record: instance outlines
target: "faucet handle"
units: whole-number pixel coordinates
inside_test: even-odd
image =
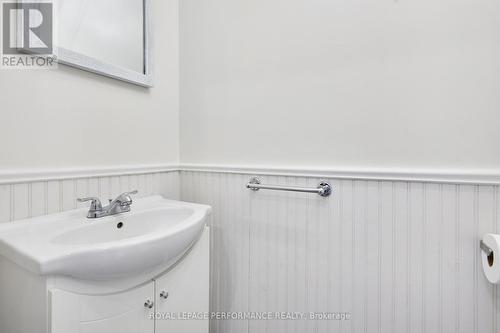
[[[126,192],[125,192],[119,195],[113,202],[115,201],[119,201],[120,206],[125,207],[127,207],[131,205],[132,204],[132,200],[131,195],[137,194],[139,192],[136,190],[132,190],[134,191]]]
[[[102,205],[100,199],[95,197],[89,197],[87,198],[78,198],[77,201],[82,203],[85,202],[91,201],[90,210],[91,211],[101,211],[102,209]]]

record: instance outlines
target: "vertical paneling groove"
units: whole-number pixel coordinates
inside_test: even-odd
[[[14,191],[14,185],[10,185],[9,187],[10,197],[10,215],[9,220],[12,221],[14,220],[14,213],[15,209],[14,196],[15,198]]]
[[[410,268],[413,261],[411,249],[412,248],[411,225],[411,216],[412,216],[410,192],[410,184],[406,182],[405,186],[407,211],[405,220],[406,224],[406,254],[407,252],[406,259],[407,264],[406,267],[406,286],[407,290],[406,299],[406,312],[407,318],[406,327],[406,332],[411,333],[412,311],[412,305],[410,299],[411,295],[411,277]]]
[[[499,188],[496,186],[494,189],[494,211],[493,213],[494,233],[498,234],[499,230]],[[498,297],[499,295],[498,290],[498,286],[494,286],[493,301],[493,315],[492,313],[493,319],[493,331],[498,333],[498,316],[499,310]]]
[[[338,272],[338,278],[339,282],[338,286],[339,290],[338,292],[339,302],[339,307],[337,311],[343,311],[344,307],[343,287],[343,276],[342,271],[344,259],[344,255],[342,239],[343,239],[344,211],[344,182],[340,180],[338,188],[338,193],[337,197],[339,201],[339,228],[338,233],[339,237],[338,241],[339,247],[339,264],[337,268]],[[343,323],[341,320],[339,327],[339,331],[343,332]]]
[[[49,213],[49,184],[48,182],[44,182],[44,213],[45,215]]]
[[[33,191],[33,185],[34,184],[30,183],[28,185],[28,209],[27,216],[28,218],[33,216],[33,199],[32,195]]]
[[[473,312],[473,325],[474,333],[478,333],[478,304],[477,300],[478,292],[477,293],[478,287],[478,272],[477,272],[479,265],[478,260],[478,256],[474,255],[473,267],[475,268],[473,271]],[[474,235],[473,240],[478,239],[478,230],[479,226],[478,215],[478,195],[479,189],[476,185],[474,188],[473,215],[474,229]]]
[[[357,214],[356,205],[352,204],[350,208],[352,217],[351,230],[351,257],[352,277],[353,277],[352,281],[355,286],[356,284],[356,280],[357,274],[356,276],[357,269],[356,254],[357,250],[356,245],[356,226],[358,222],[357,219]],[[351,300],[353,303],[353,309],[357,305],[357,301],[356,288],[351,286]],[[351,201],[352,203],[356,202],[357,184],[354,180],[352,187],[352,196]],[[355,331],[356,328],[360,320],[358,320],[351,324],[351,332]]]
[[[64,203],[63,197],[64,199],[63,182],[61,181],[58,182],[59,186],[59,205],[58,210],[60,213],[63,209],[63,201]]]
[[[475,247],[476,257],[478,258],[476,271],[477,277],[476,283],[477,287],[478,325],[477,332],[489,332],[493,331],[494,314],[493,316],[494,301],[493,297],[494,291],[493,285],[485,282],[485,278],[481,271],[482,269],[482,263],[480,259],[480,251],[476,241]],[[495,229],[494,210],[495,203],[494,198],[494,188],[491,186],[478,186],[477,193],[478,198],[477,209],[477,216],[478,226],[477,233],[478,237],[483,234],[493,232]]]
[[[460,274],[461,288],[460,292],[461,306],[461,311],[459,316],[461,333],[470,333],[475,331],[475,303],[474,299],[476,295],[474,290],[475,262],[476,253],[474,245],[477,245],[475,221],[475,186],[466,185],[460,187],[459,215],[460,217],[460,236],[461,234],[460,245],[461,249],[460,254],[460,263],[461,267]]]
[[[492,230],[494,230],[494,233],[498,234],[498,187],[493,188],[493,217],[492,221],[493,223]],[[493,286],[493,306],[492,308],[493,332],[497,332],[498,331],[497,327],[498,325],[497,321],[498,301],[497,299],[498,295],[498,286]]]
[[[217,292],[213,293],[214,301],[217,306],[215,311],[223,309],[223,305],[221,301],[221,295],[223,292],[222,284],[224,283],[220,272],[222,267],[222,259],[221,252],[224,250],[221,247],[222,243],[220,237],[222,227],[221,225],[224,221],[220,217],[220,211],[221,207],[219,198],[221,194],[219,178],[219,174],[212,174],[212,187],[213,205],[217,208],[213,210],[214,232],[214,243],[220,246],[216,246],[215,257],[215,267],[214,265],[215,274],[214,278],[215,283],[215,287]],[[226,332],[220,328],[221,321],[216,321],[216,332]],[[189,173],[190,181],[194,173]],[[192,197],[192,194],[189,195]]]
[[[394,328],[394,319],[393,312],[394,307],[393,303],[394,299],[393,268],[394,270],[393,261],[394,252],[393,245],[393,186],[391,182],[383,182],[380,195],[381,205],[381,220],[383,221],[381,235],[382,239],[381,256],[381,316],[382,332],[392,332]]]
[[[408,320],[410,323],[410,333],[419,333],[424,331],[422,318],[423,316],[423,275],[423,250],[423,219],[424,213],[423,209],[424,203],[424,189],[423,184],[411,183],[409,197],[410,201],[409,205],[411,242],[409,243],[412,256],[411,263],[409,266],[411,283],[412,287],[410,290],[410,306],[411,314]]]
[[[286,305],[286,311],[294,311],[290,296],[292,292],[291,284],[293,287],[293,270],[292,270],[294,258],[292,254],[293,248],[293,244],[292,240],[294,228],[286,227],[286,242],[285,253],[286,257],[285,261],[286,263],[285,278],[284,282],[285,284],[285,290],[284,301]],[[291,209],[290,204],[291,199],[287,199],[285,205],[285,223],[288,224],[292,219],[290,212]],[[290,322],[284,322],[283,332],[292,332],[292,326]],[[289,186],[291,181],[290,177],[286,177],[285,184]],[[327,262],[330,263],[330,258],[327,258]]]
[[[352,312],[352,305],[353,301],[352,296],[353,283],[352,250],[352,239],[353,235],[352,232],[353,218],[352,211],[353,181],[342,181],[342,195],[343,199],[342,204],[342,236],[341,240],[342,256],[342,265],[340,268],[342,288],[342,303],[341,307],[342,311]],[[341,331],[344,332],[352,332],[352,322],[342,322]]]
[[[457,301],[456,293],[457,277],[458,273],[456,255],[456,187],[453,185],[441,185],[441,199],[440,199],[442,210],[440,218],[440,245],[441,261],[440,265],[441,275],[440,283],[441,287],[440,301],[441,321],[441,332],[456,332],[456,327],[454,319],[456,314],[456,307]]]
[[[9,185],[0,185],[0,223],[10,222],[11,218],[11,190]]]
[[[492,313],[493,319],[493,332],[498,332],[498,320],[497,316],[498,312],[498,286],[493,286],[493,315]],[[494,189],[493,206],[493,228],[495,233],[498,234],[499,229],[498,226],[498,188],[496,185]]]
[[[378,317],[378,333],[382,333],[382,254],[382,241],[381,237],[382,233],[382,225],[381,221],[382,221],[381,215],[382,209],[382,202],[381,198],[382,188],[382,183],[377,181],[377,204],[378,208],[377,215],[378,236],[377,234],[378,242],[377,256],[378,266],[378,273],[377,271],[378,279],[377,293],[378,299],[378,305],[377,309]]]
[[[443,252],[442,248],[443,238],[443,225],[444,221],[443,220],[444,216],[443,207],[443,186],[441,183],[439,186],[439,215],[438,238],[442,241],[438,241],[438,288],[439,292],[438,305],[439,331],[442,333],[443,331],[443,280]]]
[[[427,272],[426,266],[427,262],[426,258],[427,244],[427,212],[426,214],[427,208],[427,184],[424,184],[422,194],[423,195],[422,202],[422,213],[423,211],[422,220],[422,272],[422,285],[421,289],[422,295],[422,301],[421,306],[422,316],[421,328],[425,333],[426,327],[426,296],[425,291],[426,283],[426,270]]]
[[[269,194],[268,200],[260,202],[264,207],[262,218],[260,225],[262,242],[260,246],[255,249],[259,252],[256,256],[255,262],[263,261],[266,264],[262,267],[265,273],[260,278],[253,282],[259,287],[256,288],[262,288],[261,296],[256,304],[260,304],[256,308],[264,307],[267,311],[271,311],[270,297],[271,293],[268,292],[270,287],[271,258],[275,257],[270,250],[273,243],[271,240],[272,236],[270,230],[270,218],[269,214],[270,208],[270,202],[272,198],[272,194]],[[269,324],[267,321],[262,323],[258,323],[261,328],[263,328],[263,332],[269,333]],[[273,178],[271,176],[268,182],[272,182]],[[304,289],[307,291],[307,284]]]
[[[246,242],[247,242],[246,251],[247,257],[244,259],[247,261],[247,265],[242,267],[247,269],[246,275],[247,279],[242,285],[243,292],[246,292],[247,297],[245,305],[245,309],[248,313],[250,310],[250,298],[251,292],[250,288],[251,264],[250,258],[251,250],[251,243],[252,235],[251,231],[252,225],[251,221],[252,219],[252,208],[250,196],[252,192],[246,191],[247,194],[245,194],[246,202],[243,203],[247,210],[248,208],[247,215],[245,221],[247,235]],[[250,333],[250,325],[249,321],[246,321],[246,325],[244,331],[246,333]],[[243,184],[247,177],[246,175],[242,175],[241,179]],[[244,278],[246,274],[242,274],[242,278]],[[234,222],[237,223],[237,221]]]
[[[332,233],[333,229],[332,225],[334,224],[332,211],[331,204],[327,212],[327,221],[330,223],[327,223],[327,228],[326,232],[329,239],[327,241],[326,258],[327,266],[333,265],[333,260],[334,256],[332,255],[333,241]],[[327,283],[326,293],[327,297],[326,304],[326,309],[333,312],[332,307],[332,303],[331,299],[333,295],[333,281],[334,277],[332,275],[331,269],[327,269],[327,279],[326,283]],[[329,322],[327,322],[325,332],[331,331],[331,327]],[[286,185],[290,187],[290,179],[288,176],[287,180]],[[290,200],[287,200],[286,205],[288,210],[290,206]],[[287,284],[292,281],[287,280]],[[287,250],[289,250],[289,246],[287,246]],[[288,215],[287,218],[288,221]]]
[[[364,248],[363,246],[363,259],[362,263],[364,267],[368,267],[369,264],[368,259],[369,255],[368,248],[369,240],[367,228],[367,223],[368,217],[367,213],[368,205],[368,198],[369,194],[368,187],[369,186],[368,182],[364,182],[363,187],[363,223],[363,227],[362,231]],[[363,332],[366,333],[368,332],[368,290],[368,276],[371,274],[362,274],[363,286]]]
[[[396,222],[395,220],[396,216],[395,211],[396,207],[395,200],[395,183],[391,183],[391,237],[391,273],[391,277],[392,281],[391,286],[392,286],[391,297],[391,319],[390,332],[395,333],[396,313],[396,295],[397,291],[396,286],[396,253],[397,251],[395,238],[396,236]]]
[[[70,208],[76,209],[78,205],[77,197],[79,199],[79,182],[83,183],[80,186],[82,188],[83,188],[85,181],[85,179],[81,180],[73,181],[72,180],[73,194],[71,202],[72,207]],[[83,191],[85,191],[84,189]]]
[[[455,186],[455,221],[456,225],[455,244],[455,259],[456,275],[455,296],[456,300],[455,305],[455,332],[461,332],[460,318],[461,308],[461,276],[461,267],[462,257],[461,253],[462,249],[460,241],[461,239],[461,226],[460,203],[460,194],[461,196],[460,186]]]
[[[12,186],[13,190],[13,220],[18,220],[28,218],[30,214],[31,198],[30,192],[31,184],[16,184]]]
[[[30,183],[30,192],[29,190],[30,202],[31,202],[30,207],[29,217],[35,217],[46,214],[46,184],[47,183],[43,182]]]

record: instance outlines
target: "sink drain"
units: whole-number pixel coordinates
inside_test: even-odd
[[[120,222],[117,224],[117,228],[120,229],[122,228],[124,224],[122,223],[124,222]]]

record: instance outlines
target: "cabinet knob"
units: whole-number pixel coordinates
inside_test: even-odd
[[[144,304],[145,307],[151,309],[153,308],[154,304],[155,303],[150,300],[147,300]]]
[[[165,291],[162,291],[160,294],[160,298],[167,299],[169,297],[169,293]]]

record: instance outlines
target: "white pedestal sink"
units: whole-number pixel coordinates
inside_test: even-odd
[[[177,323],[160,322],[147,317],[164,306],[171,310],[182,304],[183,311],[208,312],[209,233],[205,222],[210,212],[209,206],[174,201],[156,196],[135,200],[131,212],[99,219],[86,219],[87,208],[11,223],[0,225],[0,324],[0,332],[36,333],[101,332],[112,330],[123,333],[148,333],[168,331],[169,327],[181,332],[206,332],[209,326],[202,321]],[[167,294],[176,295],[167,299]]]

